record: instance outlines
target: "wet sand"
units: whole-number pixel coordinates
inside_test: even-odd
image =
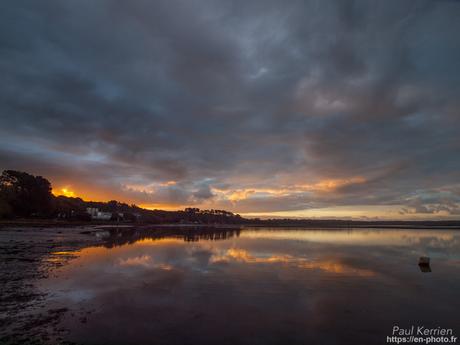
[[[0,344],[35,344],[54,343],[65,344],[61,337],[66,331],[57,327],[61,318],[67,313],[72,312],[66,308],[54,309],[46,305],[44,294],[37,289],[37,281],[47,277],[56,269],[75,257],[74,253],[82,248],[100,243],[101,241],[95,234],[95,227],[57,228],[17,227],[5,228],[0,229],[0,279],[1,283],[0,296]]]

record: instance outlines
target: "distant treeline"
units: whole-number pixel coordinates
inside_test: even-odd
[[[154,224],[178,224],[182,223],[193,224],[231,224],[275,227],[280,226],[298,227],[337,228],[368,227],[390,228],[405,227],[415,228],[434,227],[445,227],[460,228],[460,221],[366,221],[303,219],[274,219],[244,218],[237,214],[223,210],[201,210],[197,208],[189,208],[179,211],[149,210],[113,200],[108,202],[99,202],[85,201],[80,198],[53,195],[51,184],[47,179],[40,176],[34,176],[28,173],[10,170],[5,170],[0,177],[0,219],[58,219],[68,221],[91,221],[91,215],[87,212],[88,208],[97,209],[102,212],[111,214],[110,221],[132,222]]]
[[[393,220],[389,221],[379,220],[364,220],[366,221],[354,220],[326,219],[294,219],[284,218],[286,219],[276,218],[278,219],[251,220],[255,225],[270,226],[276,227],[279,226],[287,227],[332,228],[401,228],[421,228],[453,228],[460,229],[460,220],[455,220],[417,221]]]
[[[151,223],[155,224],[162,223],[222,224],[241,224],[248,221],[240,216],[223,210],[201,210],[197,208],[187,208],[182,211],[149,210],[113,200],[108,202],[99,202],[85,201],[78,197],[53,196],[51,183],[47,179],[40,176],[34,176],[25,172],[5,170],[0,177],[0,218],[5,219],[30,218],[43,219],[54,219],[86,221],[91,220],[91,215],[87,212],[88,208],[95,208],[102,212],[112,214],[111,221],[117,221]]]

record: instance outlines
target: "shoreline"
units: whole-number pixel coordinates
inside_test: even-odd
[[[288,222],[271,224],[270,222],[264,223],[249,223],[231,224],[219,223],[211,224],[189,223],[140,223],[96,221],[73,221],[25,219],[17,220],[0,221],[0,231],[10,228],[14,228],[25,227],[47,229],[58,228],[93,227],[122,228],[182,228],[186,229],[195,228],[242,228],[246,227],[257,228],[263,227],[274,228],[291,228],[314,229],[340,229],[349,230],[355,228],[394,229],[408,229],[421,230],[425,229],[442,230],[460,230],[460,221],[442,221],[436,222],[432,221],[428,222],[418,221],[399,222],[395,221],[379,222],[366,222],[356,221],[352,222],[342,221],[335,223],[329,220],[323,221],[306,221],[298,224]]]

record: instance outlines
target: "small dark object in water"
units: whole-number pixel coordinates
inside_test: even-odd
[[[418,264],[421,271],[421,272],[428,273],[426,272],[431,272],[430,262],[430,258],[428,257],[421,257],[419,258],[419,262]]]
[[[428,265],[419,265],[420,271],[424,273],[427,273],[432,272],[431,269],[432,268]]]

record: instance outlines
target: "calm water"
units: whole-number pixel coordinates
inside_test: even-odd
[[[384,344],[394,325],[407,326],[416,325],[452,327],[455,335],[460,336],[460,232],[439,230],[333,230],[243,229],[245,230],[213,233],[208,231],[198,237],[190,229],[185,236],[178,234],[156,238],[144,234],[131,237],[116,237],[106,246],[86,248],[69,264],[56,272],[56,276],[42,282],[42,288],[51,293],[49,304],[68,307],[81,312],[66,317],[62,324],[71,331],[67,339],[87,344]],[[431,273],[423,273],[417,265],[418,257],[428,255],[432,258]]]

